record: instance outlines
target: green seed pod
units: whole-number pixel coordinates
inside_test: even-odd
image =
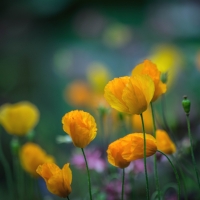
[[[182,97],[184,98],[182,101],[182,105],[184,110],[186,114],[189,114],[190,110],[190,106],[191,104],[189,99],[187,99],[187,96]]]

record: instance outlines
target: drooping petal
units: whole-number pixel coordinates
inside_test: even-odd
[[[131,163],[126,160],[122,158],[122,155],[124,147],[122,144],[120,139],[112,143],[108,146],[107,154],[108,162],[114,166],[121,168],[126,168]]]
[[[172,153],[176,152],[176,147],[172,140],[170,138],[168,134],[163,130],[157,130],[156,133],[156,138],[158,150],[159,150],[165,153],[166,154],[174,154]]]
[[[45,163],[45,164],[38,166],[37,170],[36,170],[39,175],[44,178],[45,181],[48,189],[50,192],[54,194],[64,198],[68,196],[71,193],[72,189],[71,190],[72,174],[71,170],[69,167],[69,163],[65,164],[61,170],[56,164],[52,163]]]

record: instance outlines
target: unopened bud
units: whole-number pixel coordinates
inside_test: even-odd
[[[19,150],[20,148],[20,144],[18,140],[19,139],[13,138],[15,139],[12,139],[10,144],[11,148],[11,151],[13,155],[18,155]]]
[[[191,104],[189,99],[187,99],[187,96],[183,96],[184,99],[182,101],[182,105],[184,110],[186,114],[189,114],[190,110],[190,106]]]

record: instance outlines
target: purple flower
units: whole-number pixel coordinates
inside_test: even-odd
[[[100,150],[94,149],[85,149],[85,153],[87,160],[89,168],[95,170],[97,172],[101,173],[105,170],[106,166],[106,162],[102,159],[102,154]],[[71,164],[75,165],[78,169],[86,169],[86,166],[84,158],[82,153],[80,152],[75,151],[72,156],[71,160]]]
[[[107,200],[119,200],[121,195],[122,187],[122,181],[120,180],[114,179],[112,180],[108,183],[107,183],[105,187],[105,191],[107,195]],[[131,188],[130,184],[126,181],[125,180],[124,187],[124,198],[127,199],[127,198],[131,192]]]

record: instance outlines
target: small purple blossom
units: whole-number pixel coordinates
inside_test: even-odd
[[[105,187],[105,191],[107,195],[107,200],[119,200],[121,195],[122,185],[122,181],[120,180],[114,179],[112,180],[108,183],[107,183]],[[130,182],[125,181],[124,186],[124,198],[127,199],[131,192],[131,187],[129,183]]]
[[[102,156],[102,152],[100,150],[96,149],[87,149],[86,148],[85,153],[87,160],[89,168],[94,170],[99,173],[101,173],[105,170],[106,166],[106,162],[103,160]],[[86,166],[84,158],[82,153],[77,151],[73,153],[71,160],[71,164],[75,165],[78,169],[86,169]]]

